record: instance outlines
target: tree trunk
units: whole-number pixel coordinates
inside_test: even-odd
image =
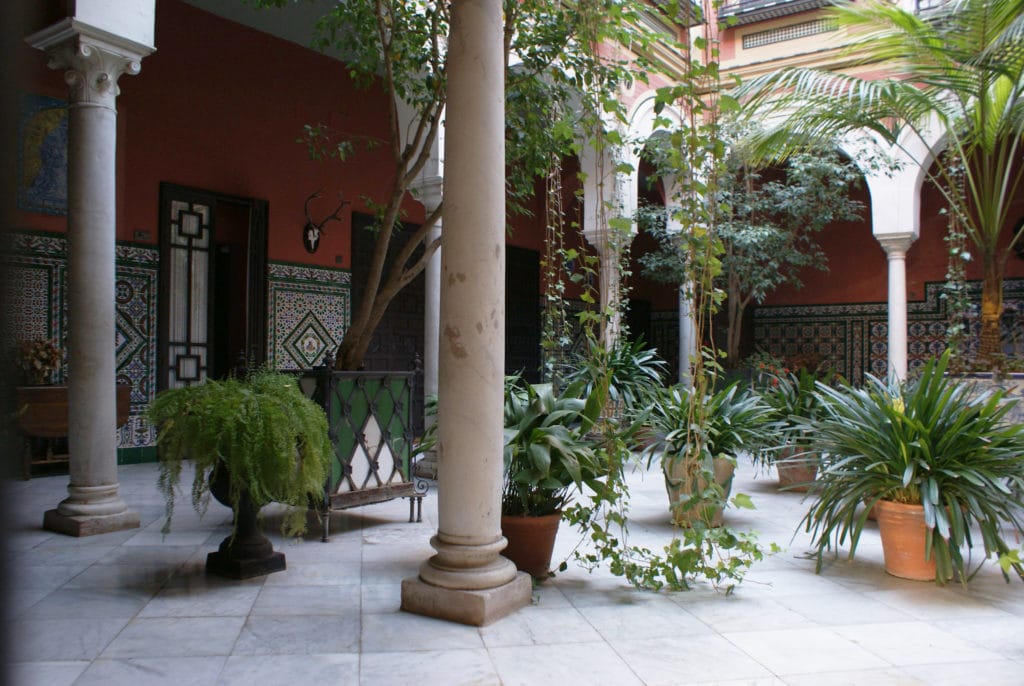
[[[1002,336],[1000,323],[1003,307],[1003,282],[1002,265],[998,257],[985,261],[981,305],[981,328],[979,340],[978,361],[985,363],[991,362],[994,356],[1002,352]]]

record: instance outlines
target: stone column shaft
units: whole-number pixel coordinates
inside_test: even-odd
[[[912,235],[898,234],[891,236],[876,236],[887,254],[888,266],[888,358],[887,363],[888,373],[901,380],[906,378],[908,367],[908,318],[906,276],[906,253],[914,239]]]
[[[418,578],[403,580],[402,606],[405,610],[469,624],[483,625],[530,603],[531,580],[499,553],[506,545],[500,526],[503,460],[505,219],[504,214],[504,70],[502,48],[502,6],[500,0],[453,0],[451,11],[446,128],[459,134],[446,137],[444,228],[442,237],[439,367],[439,442],[438,531],[430,543],[438,553],[422,564]]]
[[[44,516],[44,527],[67,534],[79,536],[139,527],[139,514],[129,511],[118,491],[116,437],[115,299],[117,80],[123,73],[138,74],[142,57],[152,49],[118,41],[110,35],[68,20],[29,37],[30,44],[49,53],[51,68],[64,69],[69,88],[68,155],[68,438],[70,455],[68,497]]]

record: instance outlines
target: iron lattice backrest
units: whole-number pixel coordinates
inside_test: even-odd
[[[411,405],[414,377],[414,372],[348,372],[317,370],[317,388],[314,396],[324,409],[328,419],[330,436],[335,455],[327,488],[328,495],[359,492],[410,482],[410,463],[412,443]]]

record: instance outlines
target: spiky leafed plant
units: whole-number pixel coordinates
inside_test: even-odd
[[[849,555],[853,557],[868,516],[868,509],[881,499],[923,505],[927,531],[926,554],[936,559],[936,581],[943,582],[956,573],[964,583],[971,577],[970,560],[963,557],[962,550],[972,548],[978,535],[986,558],[1007,554],[1010,549],[1004,536],[1024,533],[1022,490],[1024,486],[1024,426],[1006,421],[1011,404],[1004,401],[1002,391],[979,395],[968,386],[946,375],[950,352],[924,366],[919,377],[902,386],[897,382],[888,383],[869,375],[866,385],[857,389],[845,382],[834,388],[818,382],[822,410],[816,419],[804,422],[816,449],[829,456],[818,474],[816,496],[802,522],[815,541],[819,571],[824,551],[849,542]],[[1015,571],[1024,577],[1024,567],[1016,563]]]
[[[1008,243],[999,241],[1012,203],[1021,190],[1023,169],[1019,162],[1024,118],[1024,0],[959,0],[916,15],[888,2],[842,3],[831,14],[852,35],[844,64],[883,66],[890,75],[884,78],[862,77],[810,67],[785,68],[745,83],[738,91],[748,114],[762,121],[778,115],[779,123],[761,137],[755,148],[768,156],[783,155],[810,143],[852,132],[869,132],[886,143],[900,147],[925,169],[961,221],[976,248],[983,271],[982,324],[979,358],[989,360],[1000,350],[999,322],[1003,307],[1002,284],[1007,257],[1021,236],[1019,228]],[[940,143],[915,156],[912,146],[934,139],[937,133]],[[963,160],[962,193],[950,174]],[[955,154],[948,156],[937,155],[943,145]]]

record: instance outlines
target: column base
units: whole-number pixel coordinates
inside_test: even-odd
[[[43,525],[44,529],[76,537],[83,537],[141,527],[139,513],[126,510],[119,513],[107,515],[79,515],[73,516],[62,513],[56,509],[45,511]]]
[[[512,581],[492,589],[476,590],[460,590],[445,588],[426,583],[417,576],[403,579],[401,595],[401,610],[408,612],[475,626],[484,626],[504,617],[532,603],[532,580],[528,574],[519,571]]]

